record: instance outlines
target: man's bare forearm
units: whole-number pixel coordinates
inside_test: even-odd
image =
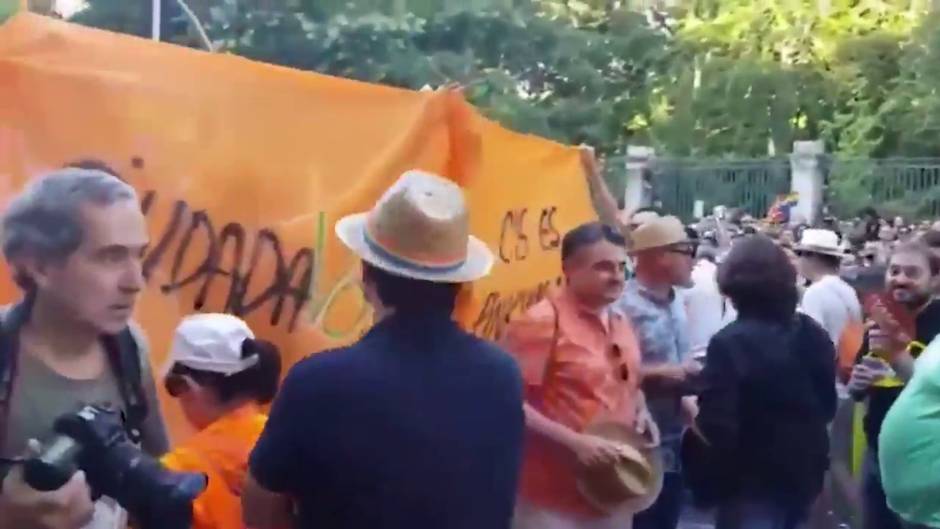
[[[619,210],[617,200],[610,191],[604,178],[601,165],[597,160],[593,149],[587,146],[581,146],[581,153],[582,164],[588,184],[593,203],[599,218],[603,223],[618,229],[627,240],[628,246],[630,242],[630,229],[618,216]]]
[[[247,478],[242,496],[243,519],[245,526],[254,529],[289,529],[292,525],[292,505],[290,499],[283,495],[271,492],[265,489],[249,474]]]
[[[573,445],[578,433],[562,424],[550,419],[528,403],[524,403],[524,408],[526,427],[535,433],[565,447],[569,447]]]
[[[593,171],[587,175],[590,189],[600,220],[606,224],[617,227],[622,225],[618,216],[618,212],[617,202],[610,191],[602,175]]]
[[[659,364],[643,365],[641,369],[643,381],[645,383],[653,382],[659,384],[666,383],[677,384],[682,382],[685,378],[685,371],[681,365],[665,363]]]

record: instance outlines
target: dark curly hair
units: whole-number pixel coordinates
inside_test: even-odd
[[[798,302],[798,293],[796,285],[797,273],[783,249],[767,237],[760,235],[751,235],[738,240],[718,270],[718,284],[721,292],[731,300],[741,317],[754,317],[763,319],[788,320],[794,316]]]

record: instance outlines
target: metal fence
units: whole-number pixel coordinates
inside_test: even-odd
[[[706,215],[716,205],[742,208],[755,217],[763,217],[777,197],[790,191],[791,165],[789,157],[741,160],[656,159],[645,169],[649,202],[687,221],[693,219],[696,201],[702,201]],[[826,155],[818,158],[818,166],[824,178],[825,188],[825,205],[829,213],[839,218],[856,217],[862,208],[873,205],[882,215],[899,216],[912,220],[940,218],[940,158],[848,158]],[[612,192],[623,197],[626,174],[625,159],[613,157],[608,164],[608,179]]]
[[[657,159],[651,167],[652,200],[667,212],[677,215],[685,221],[693,220],[696,201],[701,201],[706,215],[715,206],[722,205],[741,208],[755,217],[763,217],[778,196],[790,191],[790,165],[788,160],[783,158],[725,161],[704,161]]]
[[[935,219],[940,217],[940,158],[847,159],[827,156],[820,161],[824,172],[826,185],[826,202],[830,213],[840,218],[854,218],[863,207],[873,206],[883,215],[899,215],[909,219]]]

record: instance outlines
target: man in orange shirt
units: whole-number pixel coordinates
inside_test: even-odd
[[[640,354],[634,333],[626,317],[610,308],[623,292],[627,255],[623,236],[611,227],[596,222],[583,225],[566,234],[562,244],[562,258],[566,284],[558,293],[532,307],[525,315],[507,326],[504,344],[520,364],[526,387],[525,417],[528,432],[514,529],[625,529],[631,526],[633,509],[619,509],[613,513],[600,511],[591,505],[578,490],[576,476],[578,465],[612,464],[624,455],[624,445],[585,432],[592,425],[604,422],[618,422],[658,439],[658,430],[649,415],[640,388]]]

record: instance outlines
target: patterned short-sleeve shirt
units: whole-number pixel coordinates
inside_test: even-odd
[[[664,299],[642,286],[637,279],[628,281],[623,295],[617,306],[631,320],[639,345],[643,365],[653,365],[666,363],[675,364],[680,363],[690,357],[690,345],[685,304],[680,293],[674,289],[669,299]],[[665,462],[668,470],[677,471],[677,451],[683,428],[680,412],[681,395],[646,395],[649,408],[661,431]]]

